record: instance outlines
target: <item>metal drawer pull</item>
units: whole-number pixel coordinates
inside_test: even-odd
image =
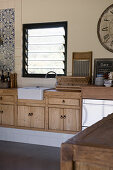
[[[28,116],[33,116],[33,113],[29,113]]]
[[[61,114],[60,118],[63,119],[63,116]]]
[[[0,100],[2,100],[2,96],[0,96]]]
[[[62,100],[62,103],[65,103],[65,100]]]
[[[31,116],[31,113],[28,113],[28,116]]]
[[[31,113],[31,116],[33,116],[33,113]]]
[[[1,110],[0,113],[3,113],[3,110]]]
[[[65,114],[63,118],[64,118],[65,120],[66,116]]]

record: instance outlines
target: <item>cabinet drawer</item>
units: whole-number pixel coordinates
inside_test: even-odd
[[[14,96],[8,95],[10,96],[1,96],[0,94],[0,103],[6,102],[10,103],[14,102]]]
[[[48,100],[49,104],[54,104],[65,105],[69,105],[80,106],[80,100],[78,99],[69,99],[65,98],[67,99],[63,98],[59,99],[61,98],[49,98],[49,102]]]

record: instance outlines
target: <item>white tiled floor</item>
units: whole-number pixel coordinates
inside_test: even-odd
[[[72,134],[57,133],[49,132],[38,131],[28,130],[17,129],[9,128],[0,127],[0,140],[10,141],[26,143],[35,144],[50,146],[59,147],[61,146],[61,143],[65,142],[65,141],[73,136]]]

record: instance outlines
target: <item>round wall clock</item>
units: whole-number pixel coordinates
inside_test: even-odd
[[[100,42],[104,48],[111,52],[113,52],[113,4],[111,5],[106,9],[105,10],[100,17],[99,22],[98,20],[97,31],[98,37]]]

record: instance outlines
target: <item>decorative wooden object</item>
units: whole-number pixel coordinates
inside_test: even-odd
[[[61,147],[61,170],[107,170],[113,170],[113,113],[107,117],[98,122],[90,127],[79,133],[75,136],[63,143]]]
[[[84,78],[86,77],[86,82],[87,80],[87,78],[88,76],[91,82],[92,78],[92,53],[91,51],[89,52],[73,52],[72,61],[72,75],[79,78],[81,82],[81,77],[85,77]]]
[[[90,78],[88,77],[79,77],[65,76],[58,76],[57,78],[56,76],[57,82],[56,89],[65,89],[69,90],[67,89],[75,90],[76,89],[77,91],[77,86],[79,89],[80,86],[89,84],[90,80]]]
[[[10,76],[11,86],[10,84],[11,88],[17,88],[17,73],[11,73]]]

